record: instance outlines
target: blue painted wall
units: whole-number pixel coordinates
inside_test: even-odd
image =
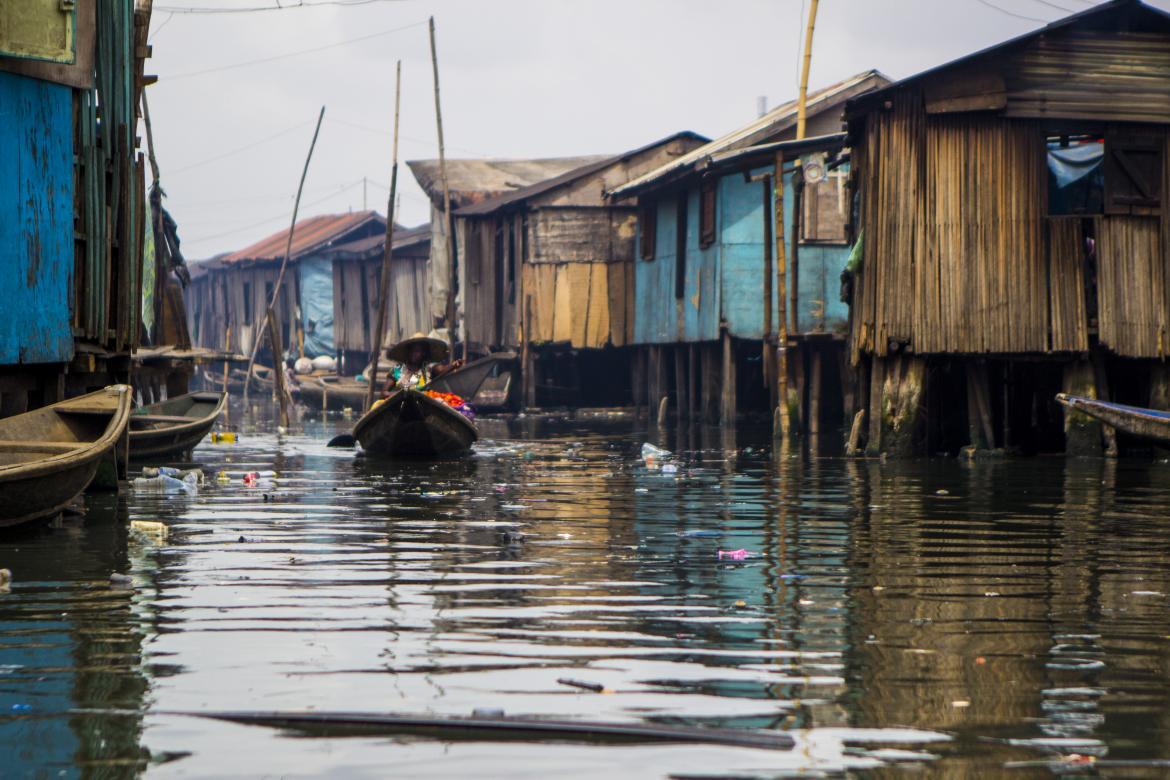
[[[657,202],[655,260],[636,260],[636,302],[634,343],[644,345],[718,340],[720,317],[727,321],[730,334],[738,338],[761,339],[763,335],[763,245],[765,208],[760,183],[747,182],[741,172],[720,177],[717,190],[716,241],[705,249],[699,249],[699,191],[697,178],[687,189],[687,230],[686,291],[683,298],[675,299],[676,237],[676,196],[667,195]],[[849,308],[839,300],[839,277],[848,259],[849,246],[801,244],[799,254],[799,293],[798,322],[801,332],[846,332]],[[786,255],[791,258],[794,227],[792,175],[785,178]],[[778,316],[777,289],[773,290],[773,317]],[[769,171],[770,167],[752,171],[753,175]],[[773,218],[770,202],[766,219]]]
[[[0,72],[0,298],[4,303],[4,316],[0,318],[0,360],[1,364],[59,362],[72,359],[71,282],[74,263],[73,225],[72,108],[70,87]]]

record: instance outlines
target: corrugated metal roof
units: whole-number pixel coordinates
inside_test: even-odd
[[[368,237],[330,247],[325,254],[336,260],[366,259],[371,256],[382,256],[386,233],[382,232]],[[431,241],[431,224],[427,223],[413,228],[395,227],[393,239],[394,250],[402,250]]]
[[[453,208],[458,208],[543,181],[588,164],[609,158],[608,154],[588,156],[522,160],[508,159],[446,159],[447,173]],[[408,160],[408,165],[422,189],[438,204],[442,195],[439,166],[439,160]]]
[[[296,222],[290,258],[296,258],[321,249],[372,223],[385,227],[385,219],[375,211],[362,211],[335,215],[319,215]],[[288,241],[288,228],[271,235],[255,244],[222,257],[220,261],[225,264],[253,261],[275,261],[283,259]]]
[[[715,153],[751,146],[768,139],[796,125],[798,101],[794,99],[778,106],[756,120],[729,133],[611,191],[610,196],[618,199],[628,197],[647,187],[688,172]],[[870,82],[874,88],[889,83],[889,79],[877,70],[869,70],[812,93],[807,98],[807,110],[809,117],[843,103]]]
[[[461,209],[457,212],[457,216],[472,216],[488,214],[507,205],[532,198],[596,173],[652,149],[678,140],[689,139],[705,142],[711,140],[691,131],[681,131],[638,148],[618,155],[604,158],[568,171],[562,174],[514,191],[489,198],[481,202]]]
[[[1170,13],[1146,4],[1140,0],[1110,0],[1110,1],[1059,19],[1031,31],[975,52],[888,84],[879,89],[849,101],[847,109],[850,114],[866,111],[874,102],[883,100],[891,91],[958,66],[1023,45],[1041,36],[1075,25],[1103,21],[1112,15],[1140,29],[1146,28],[1150,22],[1164,28],[1170,25]],[[1134,17],[1135,12],[1145,18],[1139,19]]]

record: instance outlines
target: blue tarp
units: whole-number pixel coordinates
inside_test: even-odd
[[[333,282],[332,261],[323,258],[311,257],[299,260],[301,315],[304,334],[304,353],[306,357],[313,358],[325,355],[334,356],[335,352],[333,333]],[[296,348],[290,347],[290,354]]]
[[[1047,156],[1050,179],[1050,196],[1049,213],[1056,214],[1100,213],[1102,209],[1104,184],[1103,173],[1104,145],[1098,141],[1063,148],[1055,145],[1049,147]]]

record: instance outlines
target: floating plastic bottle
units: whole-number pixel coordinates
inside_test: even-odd
[[[191,495],[196,493],[198,489],[197,477],[193,474],[189,474],[181,480],[171,476],[161,475],[153,477],[138,477],[130,483],[136,492],[162,494],[186,494]]]

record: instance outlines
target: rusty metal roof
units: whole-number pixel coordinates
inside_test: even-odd
[[[385,239],[384,231],[377,234],[332,246],[327,250],[326,255],[334,260],[368,259],[382,256]],[[407,228],[396,225],[393,237],[393,247],[397,251],[429,243],[431,239],[431,224],[427,223],[413,228]]]
[[[375,227],[385,230],[385,219],[374,210],[332,215],[319,215],[301,220],[296,223],[290,257],[294,259],[328,247],[338,241],[352,240],[357,237],[363,237]],[[284,256],[288,242],[288,228],[273,234],[254,244],[220,258],[222,265],[245,262],[280,261]]]
[[[644,189],[666,183],[689,172],[717,153],[752,146],[771,140],[781,133],[795,126],[797,118],[798,101],[794,99],[778,106],[752,122],[733,131],[611,191],[609,196],[620,199],[630,197]],[[809,116],[843,105],[847,99],[889,83],[889,79],[877,70],[868,70],[822,89],[808,94],[807,109]]]
[[[557,176],[585,165],[607,159],[609,155],[519,160],[513,159],[446,159],[447,173],[453,208],[460,208],[500,194],[510,192]],[[435,204],[441,203],[442,193],[438,160],[416,160],[407,162],[419,185]]]

